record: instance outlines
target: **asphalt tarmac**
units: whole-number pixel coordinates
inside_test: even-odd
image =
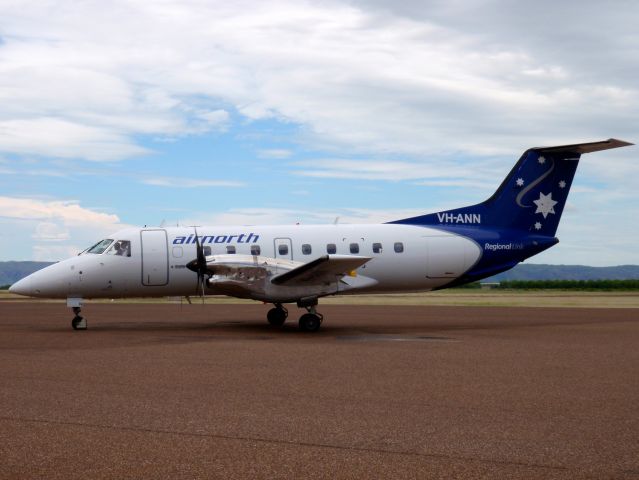
[[[266,305],[88,304],[83,311],[89,322],[89,331],[71,331],[71,314],[63,304],[0,302],[0,479],[244,478],[639,478],[639,309],[616,309],[323,306],[325,319],[320,332],[312,334],[297,332],[297,308],[281,330],[265,323]]]

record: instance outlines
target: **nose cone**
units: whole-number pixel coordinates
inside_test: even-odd
[[[10,292],[26,296],[45,298],[62,298],[66,296],[68,284],[67,279],[60,267],[61,263],[57,263],[33,273],[17,282],[10,287]]]
[[[21,295],[27,296],[31,296],[33,293],[31,276],[27,276],[10,286],[9,292]]]

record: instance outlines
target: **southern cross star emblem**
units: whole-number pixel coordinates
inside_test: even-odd
[[[544,164],[546,159],[545,158],[544,156],[540,156],[538,159],[539,164]]]
[[[540,230],[542,228],[542,224],[540,222],[536,222],[534,225],[534,227],[536,230]]]
[[[564,188],[566,187],[566,182],[563,180],[561,180],[558,185],[559,185],[559,187],[563,189]]]
[[[524,181],[523,178],[519,178],[516,180],[516,184],[519,188],[520,187],[524,185]]]
[[[546,195],[540,192],[540,199],[532,201],[537,207],[536,213],[541,213],[545,219],[549,213],[555,214],[554,207],[558,202],[552,199],[552,192]]]

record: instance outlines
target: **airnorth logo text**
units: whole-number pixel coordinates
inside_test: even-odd
[[[437,213],[437,216],[440,223],[446,223],[469,224],[481,224],[481,215],[479,214],[457,213],[459,214],[451,213]]]
[[[252,232],[248,234],[242,233],[243,234],[225,235],[197,235],[201,244],[209,244],[214,243],[218,244],[229,243],[256,243],[260,237]],[[196,244],[195,235],[191,234],[188,236],[177,236],[172,243],[177,245],[184,244]]]

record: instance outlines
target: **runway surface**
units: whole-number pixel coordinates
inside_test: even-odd
[[[1,302],[0,313],[0,479],[209,478],[639,478],[639,309],[615,309],[322,306],[325,321],[320,332],[308,335],[297,331],[298,309],[294,308],[284,329],[269,328],[264,319],[268,307],[260,305],[156,305],[90,304],[82,310],[89,322],[89,331],[71,331],[69,311],[62,304]]]

